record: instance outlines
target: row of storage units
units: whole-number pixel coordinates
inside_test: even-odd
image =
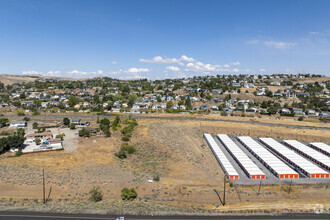
[[[216,142],[210,134],[204,134],[204,137],[206,141],[211,149],[217,160],[224,172],[227,176],[228,178],[233,180],[238,179],[239,179],[239,175],[233,166],[220,148]]]
[[[330,178],[330,174],[313,163],[300,155],[294,151],[281,144],[272,138],[259,138],[260,142],[262,143],[268,148],[280,157],[293,166],[300,172],[311,178]]]
[[[330,146],[324,143],[320,142],[312,142],[314,143],[310,143],[310,146],[316,150],[328,156],[330,156]]]
[[[225,134],[218,134],[217,137],[231,155],[250,179],[264,179],[267,177],[266,176],[260,169],[243,151],[234,143],[232,139]]]
[[[289,147],[300,154],[330,171],[330,158],[322,153],[321,153],[306,145],[296,140],[284,140],[283,142]]]
[[[238,139],[238,141],[248,150],[266,167],[276,176],[281,179],[294,178],[299,178],[299,174],[296,172],[281,160],[274,155],[261,145],[253,139],[251,137],[245,136],[240,136],[236,138]]]

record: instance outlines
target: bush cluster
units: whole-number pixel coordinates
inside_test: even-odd
[[[137,193],[135,189],[133,188],[129,189],[127,188],[123,188],[121,192],[122,192],[121,197],[122,195],[122,200],[127,201],[133,201],[136,197],[137,199]]]
[[[133,120],[127,120],[128,125],[121,130],[121,132],[123,135],[122,140],[125,141],[129,141],[131,137],[131,133],[132,133],[135,127],[136,126],[138,125],[135,119],[131,119]]]
[[[81,131],[80,129],[78,133],[80,137],[90,137],[90,131],[84,128],[81,129]]]
[[[93,187],[90,191],[90,193],[89,191],[90,196],[89,200],[95,202],[103,201],[102,200],[103,198],[102,191],[101,191],[99,186],[95,187]]]
[[[130,145],[126,143],[123,143],[120,148],[120,149],[116,154],[115,152],[115,156],[121,159],[127,158],[128,153],[129,154],[132,154],[136,152],[136,148],[135,147]]]

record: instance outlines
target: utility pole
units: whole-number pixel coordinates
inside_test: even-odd
[[[260,181],[259,187],[257,195],[259,195],[261,188],[262,181]]]
[[[225,206],[225,199],[226,185],[226,176],[224,176],[224,191],[223,202],[223,206]]]
[[[292,178],[291,180],[288,192],[288,194],[290,194],[292,182]]]
[[[45,204],[46,203],[45,194],[45,180],[44,171],[44,167],[43,169],[43,203]]]

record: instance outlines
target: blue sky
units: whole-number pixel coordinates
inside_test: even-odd
[[[186,0],[120,0],[116,1],[108,0],[85,1],[81,0],[20,0],[0,0],[0,73],[15,74],[39,74],[53,76],[84,77],[107,76],[124,79],[143,78],[156,79],[186,77],[197,75],[228,74],[252,74],[293,73],[306,72],[330,75],[330,1],[324,0],[275,0],[247,0]]]

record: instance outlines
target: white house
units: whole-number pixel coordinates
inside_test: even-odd
[[[14,121],[10,122],[10,127],[24,128],[26,125],[26,121]]]

